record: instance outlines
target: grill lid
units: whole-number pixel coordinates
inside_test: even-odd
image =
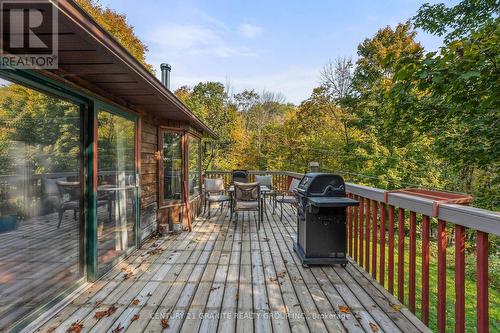
[[[345,185],[344,181],[342,177],[338,175],[326,173],[307,173],[302,179],[297,189],[298,193],[305,196],[343,197],[347,196],[346,195],[345,190]]]

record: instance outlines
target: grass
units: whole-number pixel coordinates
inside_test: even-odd
[[[489,259],[489,305],[490,327],[490,332],[500,332],[500,292],[499,288],[500,280],[500,260],[497,254],[490,254]],[[468,253],[466,256],[466,269],[465,278],[466,294],[465,298],[466,332],[476,332],[476,284],[475,280],[476,264],[476,258],[475,253]],[[446,299],[446,332],[454,332],[455,312],[454,253],[454,246],[447,246]],[[437,245],[435,241],[431,241],[430,246],[429,283],[430,288],[429,299],[429,328],[437,332]],[[417,238],[416,275],[416,315],[422,319],[421,306],[421,294],[422,274],[421,240]],[[408,305],[409,283],[409,238],[405,236],[405,252],[404,303]],[[395,264],[394,271],[394,293],[397,298],[397,264],[398,260],[397,241],[397,230],[395,236],[394,260]],[[386,232],[385,263],[386,263],[385,276],[385,288],[388,289],[387,270],[388,257],[387,236]],[[380,244],[377,245],[377,281],[379,278]]]

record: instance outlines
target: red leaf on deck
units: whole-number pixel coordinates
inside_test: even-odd
[[[349,307],[345,306],[338,306],[340,311],[343,313],[350,313],[350,311]]]
[[[114,304],[113,305],[109,307],[106,311],[107,311],[107,315],[109,316],[113,314],[115,311],[116,313],[117,308]]]
[[[99,311],[95,312],[94,317],[95,318],[98,320],[99,320],[108,315],[108,314],[107,310],[103,310],[105,311]]]
[[[80,320],[79,320],[75,322],[71,324],[71,325],[66,332],[69,333],[80,333],[83,327],[82,321]]]
[[[161,319],[161,324],[163,328],[169,328],[169,323],[167,319]]]
[[[137,305],[141,302],[137,299],[134,299],[132,302],[133,305]]]
[[[369,324],[372,332],[378,332],[379,330],[378,326],[375,324],[370,322]]]
[[[124,329],[124,327],[119,323],[116,328],[115,327],[112,331],[112,333],[119,333],[123,331]]]
[[[137,321],[139,319],[140,315],[139,314],[135,314],[131,319],[131,322]]]

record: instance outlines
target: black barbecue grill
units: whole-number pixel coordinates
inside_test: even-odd
[[[358,201],[346,197],[345,184],[342,177],[334,174],[320,173],[308,173],[302,179],[298,187],[294,192],[297,199],[297,240],[294,244],[294,249],[306,267],[310,264],[340,264],[344,267],[348,263],[346,252],[346,207],[359,205]]]

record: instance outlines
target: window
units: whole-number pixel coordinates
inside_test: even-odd
[[[135,121],[104,110],[99,110],[97,117],[98,123],[98,142],[97,146],[98,154],[97,172],[98,176],[97,197],[97,211],[98,241],[97,245],[98,259],[98,271],[100,275],[108,270],[114,263],[116,259],[124,255],[135,246],[136,228],[136,202],[137,198],[136,183],[135,149],[136,133]]]
[[[165,131],[163,134],[163,201],[176,200],[182,200],[182,137],[181,133],[170,131]]]
[[[200,192],[200,173],[201,169],[200,148],[200,139],[189,135],[189,150],[188,154],[189,158],[189,192],[190,196],[198,195]]]
[[[84,277],[82,248],[83,238],[81,212],[81,200],[83,191],[81,141],[81,105],[61,98],[34,90],[25,86],[0,79],[0,264],[0,331],[4,331],[16,321],[43,305]]]

